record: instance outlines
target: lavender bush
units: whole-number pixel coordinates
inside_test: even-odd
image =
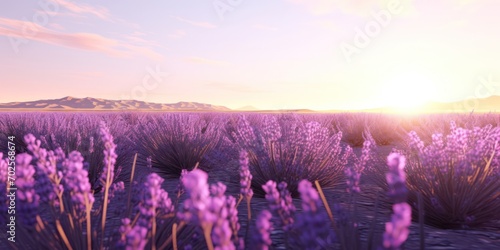
[[[500,219],[500,192],[500,184],[498,180],[500,173],[500,128],[489,126],[468,129],[457,127],[453,121],[450,127],[450,134],[444,135],[439,133],[432,135],[432,143],[425,145],[415,132],[410,132],[409,145],[411,152],[408,162],[407,173],[407,181],[410,192],[409,202],[414,205],[417,201],[416,192],[422,192],[425,204],[425,223],[442,228],[459,228],[480,227],[492,221]],[[412,211],[416,211],[415,205]]]
[[[219,143],[220,137],[220,133],[215,125],[195,114],[184,115],[174,114],[165,114],[167,115],[156,116],[152,115],[147,117],[140,118],[139,123],[135,128],[139,151],[143,159],[151,158],[150,162],[152,167],[163,176],[179,177],[183,169],[192,170],[195,165],[199,164],[199,168],[208,171],[210,168],[206,161],[205,155],[214,149]]]
[[[99,127],[100,122],[106,120],[111,125],[110,130],[117,136],[115,139],[118,144],[116,151],[118,155],[116,162],[118,166],[127,165],[131,164],[131,153],[135,143],[128,139],[125,132],[128,128],[127,122],[119,115],[115,114],[73,114],[51,113],[7,113],[4,118],[0,120],[0,140],[6,141],[7,136],[15,136],[14,142],[18,153],[29,152],[27,145],[23,139],[25,135],[31,134],[40,140],[40,146],[50,151],[54,151],[60,148],[66,155],[73,151],[79,151],[83,156],[89,179],[93,190],[98,191],[102,188],[99,181],[100,175],[104,166],[102,160],[104,156],[104,142],[100,140]],[[0,146],[0,151],[7,152],[6,144]],[[116,173],[118,179],[121,179],[120,173]]]
[[[250,168],[253,176],[252,187],[255,194],[261,197],[265,194],[262,187],[269,179],[278,182],[286,182],[293,197],[297,197],[299,193],[297,188],[299,180],[303,179],[314,180],[319,180],[322,186],[331,187],[339,183],[342,177],[342,173],[351,152],[347,147],[341,147],[341,141],[342,133],[330,134],[327,128],[322,127],[320,123],[312,121],[305,123],[296,116],[288,116],[278,117],[264,114],[261,121],[252,126],[245,116],[240,116],[235,127],[232,127],[232,135],[237,145],[248,152],[250,163]]]

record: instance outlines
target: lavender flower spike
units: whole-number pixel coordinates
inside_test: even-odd
[[[303,232],[295,239],[300,249],[323,249],[332,244],[332,237],[328,223],[324,222],[329,220],[324,210],[319,210],[321,203],[318,192],[314,189],[311,183],[307,180],[302,180],[299,184],[298,189],[301,195],[302,205],[303,212],[298,217],[295,226],[295,228]]]
[[[7,159],[3,159],[3,154],[4,153],[0,152],[0,213],[2,213],[2,216],[0,216],[0,223],[4,224],[5,220],[3,219],[5,219],[3,215],[6,215],[8,211],[8,207],[7,203],[8,199],[6,192],[7,184],[8,177],[7,179],[8,171],[8,164]]]
[[[240,153],[240,160],[239,158],[240,168],[240,184],[241,188],[240,191],[243,196],[244,197],[248,200],[249,198],[250,200],[253,195],[253,191],[251,188],[252,174],[250,173],[249,164],[248,154],[245,150]]]
[[[404,171],[405,163],[405,157],[396,153],[391,153],[387,159],[387,164],[389,168],[389,172],[385,175],[389,186],[389,191],[388,195],[393,199],[394,203],[399,203],[407,201],[407,195],[408,191],[405,184],[406,176]]]
[[[72,204],[76,211],[78,217],[82,216],[83,219],[86,211],[86,206],[92,206],[94,201],[94,197],[91,192],[91,186],[89,182],[88,176],[88,172],[83,168],[83,158],[79,152],[74,151],[69,154],[68,159],[65,160],[62,165],[63,167],[63,183],[65,192],[67,191],[71,198]]]
[[[385,226],[385,232],[383,238],[383,245],[385,249],[399,249],[401,245],[405,242],[409,234],[409,227],[411,224],[411,207],[406,203],[398,203],[393,206],[393,214],[390,222],[387,222]]]
[[[218,182],[210,187],[212,196],[209,203],[208,211],[212,212],[216,216],[216,221],[214,222],[211,234],[211,238],[214,246],[214,249],[219,250],[234,250],[235,246],[232,240],[233,233],[233,228],[231,224],[231,219],[229,215],[236,212],[236,223],[237,221],[237,211],[235,211],[235,206],[231,207],[226,196],[225,195],[226,187],[222,182]],[[235,205],[234,198],[233,199],[233,205]]]
[[[272,213],[267,210],[263,210],[259,215],[257,218],[256,225],[256,231],[253,236],[255,247],[255,249],[268,250],[272,243],[270,236],[272,229],[272,221],[271,223]]]
[[[320,203],[319,196],[318,192],[313,188],[311,183],[307,180],[303,180],[299,183],[298,190],[300,193],[301,198],[302,202],[302,207],[303,211],[308,212],[316,212]]]
[[[203,170],[196,169],[184,175],[182,179],[182,183],[189,197],[184,203],[184,210],[182,213],[178,213],[178,217],[182,220],[188,222],[192,222],[203,227],[204,225],[213,223],[216,219],[214,215],[208,211],[208,208],[211,200],[210,197],[209,187],[207,182],[208,176]]]
[[[140,195],[142,203],[139,203],[138,208],[140,215],[137,224],[138,225],[150,230],[152,226],[151,222],[156,215],[157,211],[163,214],[167,214],[173,212],[173,208],[172,203],[168,196],[167,192],[160,187],[163,182],[165,180],[155,173],[152,173],[147,176],[146,182],[143,185],[142,191]]]
[[[411,207],[406,203],[407,195],[407,190],[405,184],[405,175],[404,171],[405,163],[405,157],[396,153],[391,153],[387,159],[387,164],[389,168],[389,171],[386,176],[389,187],[389,196],[394,199],[393,214],[391,218],[391,221],[386,223],[386,229],[383,238],[383,247],[386,249],[400,249],[401,245],[405,242],[409,234],[409,227],[411,223]]]
[[[144,249],[147,242],[146,238],[148,230],[144,227],[137,225],[136,225],[129,231],[128,232],[126,236],[126,245],[125,249],[128,250],[140,250]]]
[[[285,231],[289,230],[294,222],[293,213],[296,210],[291,201],[291,196],[286,188],[287,186],[285,182],[280,183],[279,188],[281,189],[281,193],[277,188],[275,182],[270,180],[266,184],[262,186],[263,189],[266,193],[265,197],[268,202],[271,212],[275,215],[279,217],[282,226]]]
[[[107,177],[108,170],[110,173],[109,180],[112,181],[114,177],[114,170],[117,156],[115,152],[116,145],[113,141],[113,137],[109,131],[108,127],[106,126],[104,122],[101,122],[100,127],[100,134],[101,138],[104,143],[104,166],[100,178],[102,185],[105,186],[108,176]]]
[[[38,212],[39,201],[39,197],[35,191],[35,181],[34,177],[35,171],[34,167],[30,164],[32,157],[26,153],[17,155],[16,160],[16,175],[15,186],[18,189],[17,194],[18,209],[15,213],[21,215],[21,221],[27,226],[33,226],[36,222],[36,216]],[[10,186],[15,187],[10,183],[6,183]]]
[[[360,191],[359,183],[361,174],[352,167],[346,167],[345,171],[347,188],[346,191],[349,193],[359,193]]]

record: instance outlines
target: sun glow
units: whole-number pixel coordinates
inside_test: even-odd
[[[418,111],[425,104],[435,99],[436,94],[435,87],[436,82],[427,74],[419,72],[402,72],[388,78],[384,85],[383,101],[390,107],[400,111]]]

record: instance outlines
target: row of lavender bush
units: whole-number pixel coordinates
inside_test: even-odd
[[[344,143],[342,132],[329,126],[333,119],[327,116],[267,115],[129,115],[104,115],[117,137],[115,140],[106,125],[95,125],[94,115],[67,116],[50,114],[54,121],[26,115],[13,114],[1,123],[3,136],[16,135],[19,140],[17,164],[19,186],[28,194],[20,199],[20,215],[27,216],[19,222],[21,230],[18,234],[28,248],[40,240],[50,249],[98,248],[102,246],[158,248],[224,246],[242,248],[245,239],[248,246],[266,246],[270,244],[269,232],[271,224],[285,231],[288,246],[323,247],[333,245],[349,249],[361,247],[356,244],[356,217],[333,216],[326,201],[319,202],[317,191],[345,182],[354,200],[359,191],[361,173],[390,193],[388,203],[394,210],[392,222],[387,225],[382,246],[398,248],[407,236],[408,218],[418,219],[418,205],[424,206],[425,223],[442,228],[481,227],[499,220],[500,197],[498,141],[500,128],[492,126],[477,126],[482,120],[467,123],[463,129],[454,123],[442,133],[432,134],[430,142],[420,139],[417,132],[412,132],[402,142],[399,153],[407,156],[407,168],[402,172],[402,159],[393,155],[388,159],[391,172],[386,177],[385,162],[377,153],[377,140],[365,126],[363,149],[359,157]],[[225,184],[210,185],[206,184],[206,173],[237,158],[242,150],[247,154],[240,157],[241,197],[237,199],[225,194]],[[182,177],[173,203],[166,192],[160,188],[164,179],[154,174],[143,181],[134,182],[133,173],[135,164],[132,160],[135,149],[139,152],[138,163],[153,166],[163,178]],[[253,233],[248,234],[249,228],[239,230],[237,208],[243,200],[247,205],[247,217],[251,220],[251,200],[254,193],[269,200],[269,211],[258,214]],[[109,218],[124,218],[119,224],[120,235],[106,234],[106,227],[116,227]],[[296,214],[292,201],[296,196],[302,199],[302,213]],[[201,236],[205,240],[192,245],[185,243]],[[111,202],[124,204],[120,209],[107,205]],[[331,225],[324,223],[324,216],[330,217]],[[408,200],[401,198],[406,187]],[[29,131],[37,134],[24,137]],[[406,174],[408,185],[403,187]],[[417,201],[420,194],[422,202]]]

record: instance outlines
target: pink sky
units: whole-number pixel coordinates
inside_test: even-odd
[[[354,109],[393,105],[411,105],[429,101],[449,101],[500,94],[500,30],[496,26],[500,21],[500,2],[492,0],[448,0],[438,1],[358,0],[354,1],[326,0],[310,0],[242,1],[232,7],[226,0],[204,1],[169,1],[150,3],[131,1],[107,2],[92,0],[84,3],[66,0],[45,1],[9,1],[0,8],[0,68],[2,87],[0,102],[23,101],[60,98],[66,96],[118,99],[138,99],[143,101],[169,103],[181,101],[201,102],[236,108],[250,105],[264,109],[306,108],[315,109]]]

